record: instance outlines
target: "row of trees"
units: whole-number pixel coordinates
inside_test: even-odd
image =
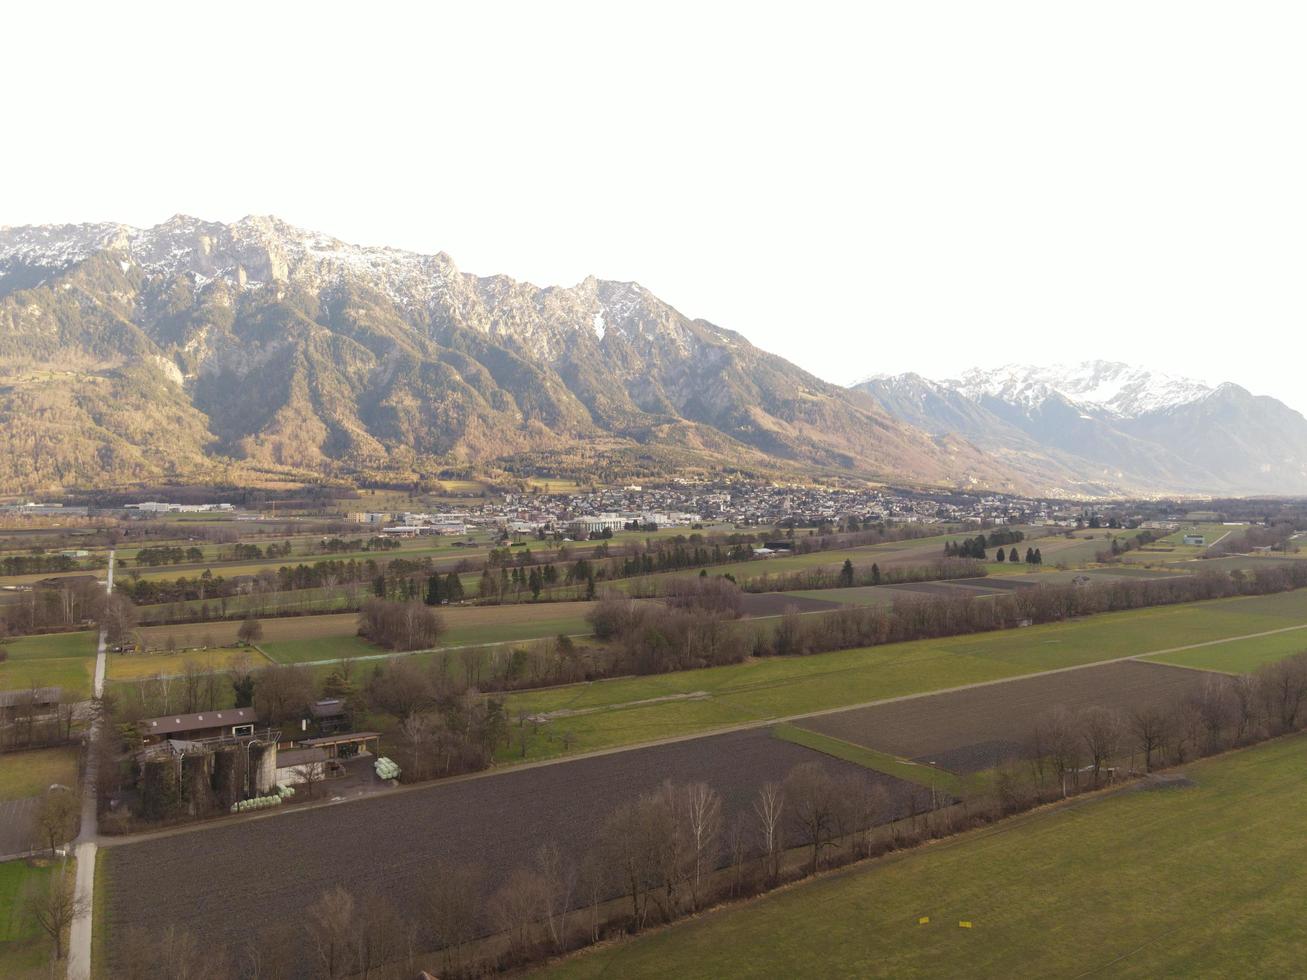
[[[1103,563],[1111,562],[1127,552],[1140,549],[1157,541],[1161,535],[1150,529],[1144,529],[1134,535],[1126,537],[1112,536],[1109,548],[1100,550],[1096,554],[1096,561]]]
[[[898,599],[890,609],[858,607],[802,616],[792,608],[773,626],[763,626],[756,631],[753,655],[796,655],[979,632],[1065,620],[1074,617],[1245,594],[1267,594],[1307,586],[1307,563],[1284,567],[1260,569],[1252,575],[1211,571],[1179,579],[1096,582],[1085,585],[1043,585],[988,597],[915,597]]]
[[[1064,796],[1086,782],[1096,788],[1109,773],[1116,774],[1112,763],[1125,763],[1130,771],[1151,771],[1300,729],[1307,725],[1307,651],[1280,661],[1262,666],[1251,675],[1226,676],[1209,673],[1203,683],[1167,702],[1157,702],[1129,711],[1096,705],[1077,711],[1058,709],[1041,716],[1034,725],[1024,751],[1033,768],[1038,786],[1053,784]]]
[[[855,565],[849,558],[835,573],[822,567],[774,575],[767,572],[760,576],[744,578],[739,582],[743,591],[754,593],[801,591],[858,586],[872,586],[978,577],[987,575],[986,567],[978,561],[969,559],[948,558],[913,566],[890,566],[882,569],[877,562],[869,565]]]
[[[987,540],[983,534],[974,538],[961,541],[951,541],[946,543],[944,553],[946,557],[970,559],[980,562],[987,561],[987,548],[995,547],[995,560],[1001,562],[1007,560],[1013,562],[1021,560],[1016,546],[1006,549],[1007,541],[997,545],[993,540],[996,535]],[[1042,553],[1040,549],[1027,546],[1025,553],[1025,562],[1033,565],[1042,564]],[[1010,532],[1003,537],[1016,536],[1019,541],[1022,536],[1021,532]]]
[[[71,571],[77,567],[77,560],[73,557],[60,554],[31,554],[27,555],[7,555],[0,558],[0,576],[13,576]]]
[[[185,548],[178,546],[166,546],[161,545],[143,547],[138,550],[134,560],[136,565],[140,567],[153,567],[169,564],[179,564],[183,562],[201,562],[205,559],[201,548],[193,546]]]

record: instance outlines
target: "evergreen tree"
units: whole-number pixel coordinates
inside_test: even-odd
[[[854,579],[854,568],[851,560],[847,559],[844,562],[838,577],[839,586],[848,587],[853,585]]]
[[[881,572],[877,563],[873,563],[871,571],[872,585],[878,585],[881,583]]]
[[[1016,547],[1012,547],[1008,558],[1009,562],[1014,563],[1019,562],[1019,556]]]
[[[432,606],[440,604],[443,599],[441,577],[437,574],[433,574],[428,577],[426,593],[424,600],[425,604]]]
[[[1000,562],[1004,562],[1006,559],[1005,551],[1001,547],[996,550],[995,561]]]
[[[454,572],[450,572],[446,577],[444,587],[444,594],[448,602],[455,602],[463,599],[465,593],[459,575]]]

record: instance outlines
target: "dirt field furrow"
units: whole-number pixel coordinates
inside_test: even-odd
[[[1109,664],[1019,679],[1003,683],[835,713],[799,722],[801,727],[915,761],[930,762],[948,770],[965,773],[983,770],[1023,754],[1032,726],[1040,714],[1060,706],[1075,710],[1097,704],[1127,713],[1153,704],[1168,705],[1205,682],[1200,672],[1152,663],[1124,661]]]
[[[898,813],[920,788],[772,737],[764,728],[504,773],[487,778],[429,786],[420,790],[111,846],[103,853],[110,936],[122,936],[130,927],[157,928],[164,923],[187,927],[206,940],[238,948],[271,923],[294,923],[322,891],[339,882],[357,893],[380,888],[404,912],[416,917],[424,885],[444,869],[468,863],[484,869],[487,891],[494,891],[514,869],[528,865],[541,844],[552,841],[578,862],[596,842],[602,822],[614,807],[671,779],[679,783],[704,780],[722,795],[725,826],[750,806],[764,782],[779,781],[799,762],[816,761],[834,773],[857,775],[885,786]]]

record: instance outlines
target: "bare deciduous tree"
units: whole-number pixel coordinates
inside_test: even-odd
[[[1098,786],[1103,767],[1114,757],[1119,748],[1122,730],[1121,720],[1117,712],[1100,706],[1093,706],[1084,711],[1079,720],[1079,728],[1092,770],[1094,785]]]
[[[38,806],[34,819],[34,827],[42,843],[49,848],[50,854],[54,855],[57,846],[70,840],[76,832],[80,813],[80,804],[76,795],[71,790],[59,788],[47,790]]]
[[[538,874],[527,869],[519,868],[514,871],[500,888],[493,893],[487,903],[488,911],[497,928],[508,936],[510,959],[517,961],[526,957],[534,942],[535,922],[537,913],[542,903],[542,884]]]
[[[85,905],[76,900],[73,879],[56,869],[43,880],[30,886],[25,895],[25,907],[30,917],[51,941],[56,962],[64,957],[64,935],[71,925],[74,918],[86,911]]]
[[[762,851],[766,867],[766,879],[770,883],[778,879],[780,859],[783,848],[782,819],[785,802],[784,793],[779,784],[768,782],[762,786],[753,805],[754,812],[758,818]]]
[[[551,842],[540,847],[535,854],[535,865],[540,884],[541,917],[546,924],[550,939],[556,950],[563,950],[566,940],[568,915],[572,905],[578,877],[576,868],[564,858],[557,845]]]
[[[836,782],[819,762],[797,764],[786,776],[784,787],[791,822],[803,843],[811,848],[809,873],[816,873],[823,851],[833,845],[832,837],[836,826],[836,812],[840,801]]]
[[[450,869],[437,871],[428,886],[425,897],[426,910],[436,948],[442,950],[445,972],[454,972],[460,967],[462,946],[474,937],[476,923],[480,913],[483,875],[480,870],[472,866],[460,866]]]
[[[1155,754],[1164,747],[1168,738],[1168,725],[1170,720],[1167,712],[1159,707],[1153,706],[1140,709],[1132,713],[1129,720],[1129,730],[1136,746],[1143,753],[1145,771],[1151,771]]]
[[[325,891],[306,911],[305,925],[318,963],[326,977],[332,979],[350,974],[355,964],[353,934],[355,904],[353,896],[342,886],[338,885]]]
[[[720,839],[722,819],[722,802],[720,796],[705,783],[699,782],[689,785],[683,792],[682,811],[685,823],[687,840],[691,854],[692,868],[690,876],[691,907],[698,909],[705,876],[716,868],[720,852]]]

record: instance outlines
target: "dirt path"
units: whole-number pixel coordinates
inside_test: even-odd
[[[92,968],[92,916],[94,901],[94,876],[97,848],[97,784],[95,743],[100,738],[101,720],[97,710],[92,722],[88,738],[87,766],[83,778],[83,801],[80,832],[74,847],[77,860],[74,894],[78,909],[71,924],[67,964],[66,980],[90,980]],[[103,628],[99,634],[94,678],[93,697],[97,700],[103,696],[107,661],[107,637]],[[109,550],[106,592],[112,596],[116,552]]]

